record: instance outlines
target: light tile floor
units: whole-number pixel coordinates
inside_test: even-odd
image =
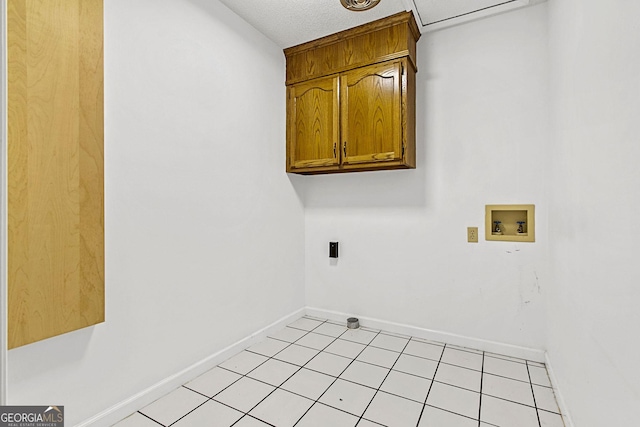
[[[354,427],[492,427],[564,427],[544,364],[365,328],[350,330],[343,325],[310,317],[303,317],[258,343],[116,424],[117,427],[231,427]]]

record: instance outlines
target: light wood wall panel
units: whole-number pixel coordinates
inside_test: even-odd
[[[8,257],[9,349],[105,321],[104,320],[104,283],[103,62],[103,0],[7,0],[8,38]]]

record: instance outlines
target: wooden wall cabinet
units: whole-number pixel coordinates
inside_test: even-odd
[[[8,272],[8,345],[10,349],[103,322],[105,318],[104,199],[103,4],[103,0],[36,1],[7,0],[7,127]]]
[[[284,50],[287,61],[287,172],[308,174],[407,168],[415,168],[415,47],[420,34],[412,14],[405,12],[368,24]]]

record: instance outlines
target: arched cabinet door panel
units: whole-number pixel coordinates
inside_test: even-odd
[[[288,156],[287,171],[305,170],[317,168],[336,167],[340,164],[339,139],[339,116],[338,77],[328,77],[293,85],[288,88],[287,106],[288,110],[287,143]]]
[[[395,62],[379,64],[358,69],[341,75],[341,113],[343,164],[356,164],[402,160],[402,65],[400,61]]]

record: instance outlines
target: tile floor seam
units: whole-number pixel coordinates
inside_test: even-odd
[[[512,400],[487,393],[483,393],[483,395],[484,395],[500,400],[516,404],[526,407],[534,409],[536,409],[536,407],[535,406]]]
[[[173,422],[167,425],[169,426],[166,427],[169,427],[175,424],[205,404],[209,401],[208,397],[204,402],[194,408]]]
[[[433,408],[453,414],[473,421],[480,421],[478,420],[476,419],[467,415],[464,415],[451,410],[446,409],[431,405],[432,404],[426,404],[423,406]],[[481,421],[484,424],[486,424],[490,426],[501,427],[494,424],[485,421]]]
[[[252,411],[263,402],[277,390],[282,390],[289,393],[296,394],[284,389],[282,389],[279,387],[303,369],[303,367],[307,364],[324,350],[317,351],[316,349],[312,349],[317,352],[314,356],[302,365],[301,366],[289,363],[299,368],[295,372],[288,377],[278,386],[277,386],[262,399],[245,413],[245,416],[250,416],[260,421],[266,422],[265,421],[249,414]],[[275,354],[252,370],[248,372],[243,376],[246,376],[252,372],[260,366],[266,362],[271,359],[281,361],[280,359],[274,359],[277,355],[286,349],[292,346],[300,339],[312,332],[313,330],[309,330],[311,331],[306,331],[306,333],[295,341]],[[273,387],[273,385],[251,377],[247,377],[257,381],[262,382],[269,385]],[[316,327],[314,330],[328,322],[325,321]],[[335,337],[332,343],[338,339],[340,337]],[[311,400],[305,396],[300,396],[306,399]],[[327,346],[332,344],[330,342]],[[309,411],[310,407],[305,413]],[[294,425],[297,424],[298,420]],[[311,406],[313,406],[314,402]],[[272,424],[266,423],[270,425]]]
[[[307,346],[306,345],[298,344],[297,345],[297,341],[293,343],[292,342],[292,346],[294,344],[298,346],[314,350],[322,352],[326,346],[322,349],[320,350],[316,348]],[[324,335],[322,336],[329,337],[328,335]]]
[[[300,421],[309,411],[315,404],[319,402],[319,400],[326,392],[337,380],[351,364],[356,359],[352,359],[349,364],[332,382],[316,400],[314,400],[312,404],[293,425],[295,427]],[[319,354],[323,352],[330,346],[340,338],[343,334],[347,332],[348,328],[345,331],[336,337],[320,351],[304,365],[307,365],[312,360]]]
[[[326,323],[326,321],[322,322],[321,320],[319,325],[317,325],[311,329],[305,329],[298,327],[289,325],[285,326],[288,327],[299,330],[307,332],[311,332],[321,326],[321,325]],[[319,320],[315,320],[313,321],[317,321]],[[303,319],[302,317],[301,319]],[[300,320],[299,318],[298,320]],[[311,320],[310,318],[309,320]]]
[[[482,395],[483,397],[482,389],[484,378],[484,369],[485,355],[485,351],[484,353],[483,351],[482,356],[481,374],[480,385],[479,407],[478,409],[478,427],[481,427],[482,421],[481,422],[482,416]]]
[[[314,330],[309,330],[293,326],[287,325],[289,326],[285,326],[287,327],[301,331],[307,332],[311,332]],[[318,326],[320,326],[319,324]]]
[[[456,364],[442,361],[441,363],[445,365],[457,367],[476,372],[481,372],[481,370],[479,370]],[[430,360],[432,360],[431,358]]]
[[[316,329],[324,324],[328,323],[328,321],[326,320],[322,321],[320,320],[315,320],[316,321],[320,321],[321,323],[308,332],[312,332]],[[315,319],[311,319],[313,320]]]
[[[362,349],[360,351],[354,358],[352,358],[348,365],[347,365],[324,391],[316,400],[312,406],[319,402],[322,397],[337,381],[340,377],[349,367],[362,353],[367,347],[367,345],[364,345],[366,346]],[[293,427],[295,427],[311,408],[309,408],[297,421],[294,425]],[[376,332],[376,338],[380,333],[381,332]],[[343,334],[347,332],[347,330],[344,331]],[[339,335],[336,339],[336,340],[339,339]],[[331,405],[327,405],[327,406],[332,407]]]
[[[198,391],[190,388],[185,385],[187,384],[183,384],[181,387],[186,389],[190,391],[198,394],[208,399],[209,400],[213,399],[205,394]],[[235,384],[235,381],[234,382]]]
[[[376,388],[365,384],[360,383],[356,381],[352,380],[346,378],[338,377],[338,379],[357,385],[365,387],[372,390],[376,390]],[[386,368],[384,369],[389,369],[387,368]]]
[[[538,423],[539,427],[542,427],[538,410],[535,394],[531,380],[531,376],[528,363],[524,363],[527,369],[527,373],[529,378],[529,382],[533,399],[534,403],[534,406],[536,410],[536,416],[538,420]]]
[[[303,366],[299,366],[291,363],[273,358],[277,355],[286,349],[291,347],[298,340],[302,338],[312,332],[311,330],[309,331],[303,331],[306,333],[293,342],[289,342],[282,340],[281,341],[289,343],[288,345],[276,353],[271,356],[260,355],[267,358],[267,359],[246,373],[244,374],[239,374],[243,376],[234,382],[234,383],[238,381],[244,377],[266,384],[274,388],[262,399],[247,411],[239,411],[243,413],[243,417],[236,421],[232,426],[234,425],[246,416],[249,416],[265,423],[265,421],[248,414],[281,387],[275,386],[255,378],[249,377],[248,375],[258,368],[263,365],[270,360],[277,360],[298,367],[298,369],[291,375],[280,384],[281,385],[302,369]],[[313,356],[307,363],[319,354],[320,352]],[[240,373],[226,369],[237,374]],[[214,396],[214,397],[220,394],[223,390]],[[316,328],[320,326],[326,322],[324,322],[319,325]],[[276,339],[268,336],[267,338]],[[231,386],[232,385],[228,385],[225,389]],[[284,391],[288,392],[287,390],[281,389]],[[214,400],[213,396],[210,400]],[[271,425],[270,423],[266,422],[267,424]],[[217,400],[214,401],[221,403]],[[298,329],[296,329],[302,331],[304,330]],[[242,351],[247,351],[246,349]],[[237,410],[237,408],[232,408]]]
[[[411,336],[407,336],[364,327],[360,328],[364,333],[350,333],[344,324],[324,319],[304,316],[277,332],[286,340],[269,336],[259,343],[265,343],[259,350],[263,349],[267,354],[246,348],[232,357],[239,355],[245,351],[249,354],[241,356],[235,364],[228,364],[233,367],[239,367],[243,371],[252,366],[252,368],[243,374],[219,365],[215,367],[234,375],[216,373],[195,384],[202,392],[192,388],[186,383],[180,386],[189,391],[185,393],[193,398],[183,398],[184,403],[170,399],[166,401],[168,406],[160,405],[159,408],[173,408],[173,411],[156,412],[152,411],[152,415],[172,420],[177,414],[182,416],[166,425],[139,411],[134,412],[156,424],[165,427],[173,427],[211,401],[220,406],[213,405],[201,410],[188,420],[194,421],[208,412],[224,414],[227,410],[230,422],[233,413],[240,416],[231,426],[248,423],[253,424],[250,420],[273,427],[279,427],[282,416],[277,414],[281,404],[274,405],[275,402],[291,402],[301,412],[291,412],[286,426],[296,426],[305,420],[323,424],[322,420],[318,418],[318,411],[308,414],[312,408],[321,406],[326,409],[317,409],[333,418],[341,419],[348,416],[339,414],[350,414],[357,426],[365,423],[378,426],[386,426],[382,422],[371,420],[371,416],[383,419],[389,417],[384,413],[390,408],[422,405],[412,410],[419,411],[416,427],[423,421],[440,419],[438,414],[450,413],[443,420],[454,415],[469,420],[477,421],[470,415],[465,415],[427,403],[432,394],[437,405],[445,404],[436,399],[445,385],[452,393],[454,388],[478,395],[478,426],[496,426],[491,422],[482,421],[483,398],[487,397],[486,404],[496,405],[498,401],[506,402],[524,407],[535,409],[537,419],[531,413],[531,421],[542,427],[542,413],[562,417],[562,413],[537,407],[539,403],[555,398],[554,394],[547,395],[549,389],[553,394],[553,388],[544,384],[533,383],[533,377],[540,379],[543,374],[549,375],[544,364],[533,361],[468,349]],[[490,366],[496,366],[500,372],[518,373],[516,365],[509,365],[508,362],[526,366],[528,381],[486,371],[486,361],[494,361]],[[507,380],[528,384],[533,400],[533,405],[508,399],[519,395],[511,392],[519,390],[518,385]],[[479,392],[459,385],[451,384],[447,381],[470,385],[459,381],[471,377],[469,371],[480,372],[480,385]],[[353,402],[346,405],[337,401],[337,397],[345,397],[340,394],[352,389],[359,394],[355,407]],[[245,379],[242,387],[236,389],[224,397],[230,404],[216,400],[220,395],[243,379]],[[175,408],[188,407],[186,403],[195,400],[196,395],[206,400],[185,413]],[[416,389],[422,396],[427,386],[425,398],[421,401],[409,396],[419,396],[415,392],[405,393],[403,386],[417,387],[413,384],[421,385]],[[261,392],[253,393],[249,400],[242,391],[236,397],[232,395],[252,384]],[[354,354],[353,350],[360,350],[351,357],[325,350],[338,341],[344,343],[334,347],[345,354]],[[495,378],[495,385],[499,389],[492,389],[493,394],[487,393],[485,381],[491,377]],[[381,390],[393,372],[396,373],[393,382],[395,386],[386,387],[397,392]],[[482,356],[481,370],[471,368],[469,363],[476,360],[478,356]],[[435,364],[435,369],[431,378],[400,370],[395,367],[411,371],[429,374]],[[297,374],[302,375],[291,383],[291,389],[300,391],[291,391],[282,387]],[[443,371],[445,380],[435,379],[439,372],[448,366],[457,368]],[[316,369],[307,366],[322,353],[326,356],[313,365]],[[439,348],[440,354],[439,358],[423,357],[423,355],[435,356],[433,346]],[[319,401],[333,388],[329,403]],[[247,405],[263,394],[267,394],[249,409]],[[369,377],[378,378],[384,374],[382,381],[375,387],[377,381],[370,381]],[[285,357],[295,362],[276,358],[283,352],[288,351]],[[476,405],[471,395],[465,394],[460,397],[469,396],[471,409]],[[452,359],[456,362],[462,362],[470,366],[464,366],[444,361]],[[264,380],[251,377],[260,368],[259,374]],[[510,425],[517,424],[520,418],[510,419]],[[409,364],[398,365],[403,356]],[[225,386],[210,397],[206,393],[212,393],[221,386]],[[333,403],[344,406],[350,411],[335,407]],[[348,372],[350,379],[342,378],[351,367],[355,367]],[[408,354],[407,349],[424,355]],[[302,339],[315,347],[299,343]],[[514,414],[526,410],[514,408]],[[359,356],[375,362],[358,360]],[[316,331],[324,325],[329,325],[322,331]],[[262,405],[255,414],[251,414],[259,405]],[[342,380],[343,385],[337,387],[338,380]],[[297,417],[297,413],[303,413],[297,420],[291,416]],[[394,357],[394,362],[389,365],[390,357]],[[247,410],[239,410],[235,406],[247,408]],[[401,351],[397,348],[404,340]],[[418,344],[409,349],[411,342]],[[435,392],[434,383],[440,384]],[[453,405],[456,411],[463,408]],[[536,399],[536,392],[539,392],[540,399]],[[426,415],[425,411],[427,407],[431,408]],[[417,369],[411,365],[425,367]],[[310,336],[311,333],[323,336]],[[303,368],[307,373],[302,376]],[[508,398],[493,395],[500,394]],[[319,369],[328,370],[329,374]],[[248,379],[257,383],[246,382]],[[229,380],[236,379],[227,385]],[[266,422],[263,417],[272,421]],[[498,377],[505,381],[497,381]],[[306,382],[311,385],[302,386]],[[463,353],[470,355],[476,356],[464,356]],[[314,354],[308,360],[309,354]],[[263,404],[269,398],[269,403]],[[460,412],[470,412],[464,409]],[[523,372],[519,377],[524,378]],[[270,398],[276,393],[277,397]],[[395,394],[399,392],[407,395]],[[458,391],[454,395],[464,392]],[[366,416],[368,410],[370,417]],[[192,396],[189,392],[196,393]],[[456,422],[452,417],[451,422]],[[305,405],[309,405],[304,411]],[[281,345],[285,346],[278,350]],[[357,360],[358,366],[354,365]],[[427,385],[426,380],[430,381]]]
[[[552,389],[553,391],[553,387],[551,386],[544,385],[542,384],[536,383],[532,381],[531,384],[536,386],[541,387],[548,389]]]
[[[210,397],[207,397],[211,400],[214,400],[214,398],[239,381],[246,376],[242,375],[219,366],[217,366],[218,368],[227,370],[227,371],[241,376],[225,387],[221,390]],[[224,404],[223,402],[216,401],[216,402]],[[187,388],[189,388],[184,385],[182,386]],[[236,408],[231,408],[234,409],[239,410]]]
[[[270,425],[273,425],[261,419],[249,414],[252,411],[263,402],[277,390],[279,389],[278,387],[274,387],[274,389],[272,390],[252,407],[247,411],[240,411],[244,413],[243,417],[242,417],[231,426],[232,427],[245,416],[249,416],[258,420],[266,423]],[[262,382],[262,381],[251,378],[252,379],[256,381]],[[273,387],[272,385],[268,384],[268,385]],[[278,426],[273,426],[276,427]]]
[[[307,362],[303,366],[298,365],[278,359],[272,359],[274,360],[289,364],[298,368],[295,372],[285,379],[283,382],[276,386],[259,379],[251,377],[248,377],[249,372],[250,373],[254,371],[248,372],[245,376],[248,378],[276,388],[277,389],[282,389],[282,390],[290,393],[295,394],[306,399],[313,400],[301,394],[284,389],[283,390],[281,386],[303,369],[307,369],[311,371],[319,373],[333,377],[333,376],[322,372],[313,370],[305,367],[311,361],[324,350],[321,350]],[[334,341],[338,338],[336,337]],[[327,345],[328,347],[331,343]],[[292,345],[295,343],[291,343]],[[236,382],[240,379],[239,378]]]
[[[420,421],[421,421],[424,410],[427,405],[427,401],[430,393],[433,386],[433,380],[432,380],[426,395],[421,412],[418,418],[418,420],[415,427],[419,427]],[[440,364],[445,351],[447,347],[446,343],[442,349],[441,353],[440,358],[437,365],[433,375],[434,379],[435,379]]]
[[[561,412],[557,412],[542,408],[536,408],[540,411],[554,414],[562,416],[564,415]]]
[[[158,421],[143,413],[139,411],[136,412],[139,413],[150,420],[164,427],[166,427],[166,426]]]
[[[288,344],[293,344],[293,342],[291,342],[277,338],[270,336],[267,337],[267,338],[275,340],[282,342],[284,342]],[[258,352],[257,354],[259,354]],[[246,349],[245,350],[246,352]]]
[[[258,378],[255,378],[247,376],[247,378],[251,379],[260,383],[268,385],[277,389],[283,384],[287,382],[293,376],[302,370],[302,366],[292,365],[298,368],[298,369],[285,380],[280,383],[280,385],[274,385],[267,382]],[[273,360],[277,360],[279,359],[275,359]],[[290,390],[286,390],[284,391],[288,391]],[[278,361],[281,362],[281,360]]]
[[[317,399],[312,406],[312,407],[316,404],[323,405],[349,415],[356,417],[355,415],[343,409],[335,407],[330,404],[318,401]],[[306,413],[305,414],[296,422],[300,422]],[[373,422],[380,425],[382,424],[372,421]],[[309,410],[311,409],[310,407]],[[370,421],[372,420],[367,420]]]
[[[386,332],[381,330],[380,333],[381,335],[390,336],[398,338],[406,339],[410,339],[412,337],[401,334],[397,334],[390,332]]]
[[[242,415],[249,415],[252,417],[257,419],[258,418],[248,413],[255,408],[252,408],[248,411],[244,411],[230,405],[214,398],[209,398],[209,400],[216,402],[235,410],[244,414]],[[280,387],[275,387],[274,392],[279,389],[285,392],[293,394],[299,397],[304,398],[308,400],[313,400],[308,397],[303,395],[299,393],[284,389]],[[274,387],[270,384],[263,382],[265,381],[255,380],[257,381],[270,386]],[[268,397],[268,395],[264,398]]]
[[[464,390],[470,391],[475,393],[480,394],[480,392],[473,389],[472,389],[465,387],[440,380],[432,379],[432,381],[449,386]]]
[[[376,390],[376,391],[369,402],[369,403],[363,412],[358,421],[356,424],[356,427],[360,422],[363,419],[364,415],[371,404],[380,390],[380,389],[386,380],[388,376],[390,373],[410,341],[410,338],[405,344],[401,352],[399,353],[391,367],[388,370],[384,378]],[[375,346],[372,347],[376,348]]]
[[[525,359],[521,359],[513,357],[496,355],[492,353],[493,354],[487,354],[487,358],[488,357],[492,359],[497,359],[505,361],[507,361],[524,365],[527,360]]]
[[[241,410],[226,403],[218,400],[214,400],[216,399],[212,397],[213,398],[209,398],[210,401],[220,404],[234,410],[243,414],[241,418],[245,415],[247,415],[247,413],[246,412]]]
[[[232,426],[229,427],[233,427],[242,420],[246,418],[247,417],[252,418],[271,427],[279,427],[270,423],[251,415],[247,413],[246,413],[241,417],[237,420],[237,421],[230,425]]]
[[[339,378],[335,376],[315,369],[310,368],[305,366],[304,368],[310,371],[317,373],[326,375],[335,378]],[[335,354],[329,353],[327,354],[331,354],[333,355]]]
[[[463,352],[477,355],[481,355],[485,352],[484,351],[468,349],[468,348],[459,347],[452,345],[444,343],[441,343],[443,344],[439,344],[442,346],[446,344],[449,349]],[[445,363],[447,362],[442,362]]]
[[[387,369],[391,369],[385,366],[381,365],[380,365],[370,362],[362,360],[357,360],[358,362],[367,364],[368,365],[379,367]],[[398,357],[402,355],[400,352],[398,355]],[[415,376],[417,376],[416,374]]]
[[[383,347],[381,347],[373,345],[369,345],[370,347],[379,349],[383,350],[390,351],[397,353],[402,354],[402,352],[398,352],[398,351]]]
[[[532,384],[547,388],[553,388],[551,387],[542,385],[528,381],[520,380],[515,378],[497,374],[489,372],[485,372],[485,374],[493,376],[507,379],[515,381],[526,384]],[[466,368],[469,369],[471,368]]]
[[[463,390],[472,392],[476,394],[481,394],[478,391],[463,387],[458,385],[452,384],[439,380],[431,380],[434,382],[452,387]],[[508,399],[503,399],[496,396],[489,395],[503,400],[507,400]],[[529,406],[531,405],[522,404],[525,406]]]

